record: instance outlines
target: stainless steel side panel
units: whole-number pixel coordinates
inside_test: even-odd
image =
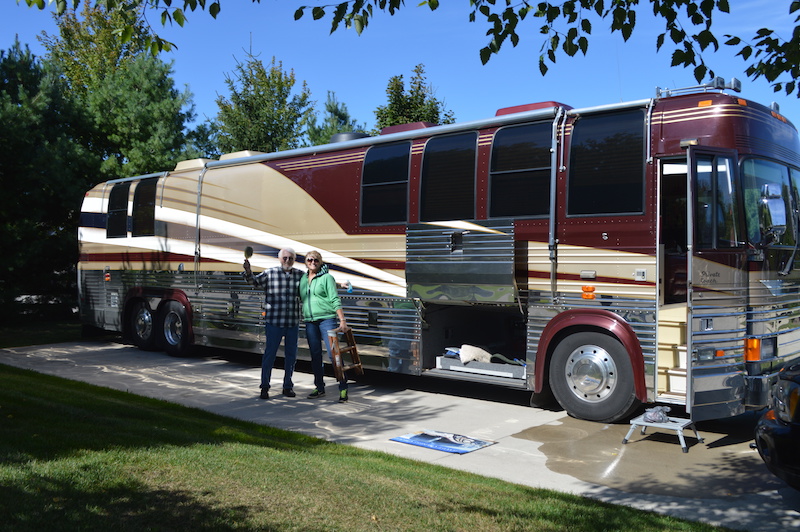
[[[437,222],[408,225],[407,232],[406,276],[409,297],[441,303],[500,303],[513,304],[517,299],[515,280],[514,233],[513,220],[491,220],[468,222]]]

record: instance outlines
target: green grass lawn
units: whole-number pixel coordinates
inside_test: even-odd
[[[330,530],[575,531],[626,530],[717,530],[713,527],[547,490],[535,489],[377,452],[366,451],[256,424],[243,422],[161,401],[0,365],[0,531],[83,530],[271,530],[326,531]]]
[[[704,524],[689,522],[548,490],[535,489],[381,453],[366,451],[256,424],[239,421],[161,401],[0,365],[0,531],[82,530],[112,531],[137,530],[224,530],[309,531],[350,530],[491,531],[720,530]],[[76,341],[82,336],[79,323],[40,322],[0,328],[0,347]]]
[[[40,322],[28,322],[17,325],[8,325],[0,327],[0,347],[14,347],[45,344],[79,340],[81,336],[81,325],[77,322],[52,322],[42,321]]]

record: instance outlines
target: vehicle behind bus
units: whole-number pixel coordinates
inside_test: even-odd
[[[420,122],[387,128],[377,137],[350,135],[342,142],[275,153],[238,152],[213,160],[183,161],[172,171],[104,182],[87,192],[81,211],[79,279],[81,317],[86,325],[122,332],[135,346],[183,355],[195,345],[263,352],[263,297],[240,276],[244,249],[252,246],[255,269],[275,266],[280,248],[320,251],[336,282],[365,367],[393,372],[459,379],[533,391],[534,402],[550,393],[572,417],[607,422],[626,419],[645,402],[683,405],[694,421],[727,417],[766,406],[778,371],[800,353],[800,268],[797,258],[800,199],[800,144],[795,127],[776,110],[739,97],[737,84],[718,81],[684,90],[660,91],[651,99],[578,110],[553,101],[504,109],[486,120],[440,126]]]

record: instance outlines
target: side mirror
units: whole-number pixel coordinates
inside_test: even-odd
[[[763,185],[761,195],[761,199],[759,213],[761,231],[764,236],[764,243],[768,245],[778,241],[785,232],[787,224],[787,216],[785,202],[781,192],[781,187],[779,184],[772,183]]]

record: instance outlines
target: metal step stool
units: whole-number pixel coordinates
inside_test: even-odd
[[[690,427],[694,432],[695,436],[699,443],[705,442],[698,433],[693,421],[689,419],[669,417],[667,422],[650,422],[644,420],[645,413],[630,421],[631,427],[626,436],[621,443],[626,444],[637,427],[641,427],[641,434],[644,435],[647,428],[651,427],[655,429],[669,430],[676,431],[681,445],[682,450],[685,454],[689,451],[685,441],[683,432],[686,427]]]

